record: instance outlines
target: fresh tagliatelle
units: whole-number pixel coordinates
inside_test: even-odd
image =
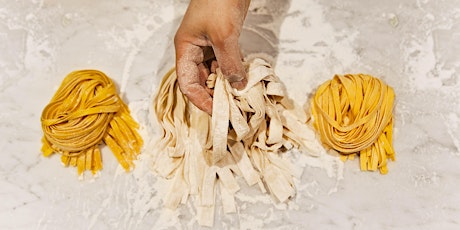
[[[41,118],[42,129],[44,133],[42,151],[45,156],[60,152],[62,161],[65,166],[77,166],[79,176],[86,170],[91,170],[93,174],[102,169],[102,160],[99,145],[103,142],[108,145],[122,167],[126,170],[130,170],[133,166],[133,161],[141,149],[143,142],[137,131],[138,125],[130,115],[129,109],[116,92],[116,87],[112,80],[103,73],[96,70],[83,70],[72,72],[66,77],[48,105],[44,108]]]
[[[154,170],[159,174],[172,180],[171,189],[164,201],[166,207],[174,209],[181,203],[185,203],[190,195],[195,195],[199,225],[213,226],[216,189],[219,187],[224,213],[236,212],[235,194],[240,188],[235,176],[242,176],[249,186],[258,184],[261,191],[271,193],[278,202],[285,202],[296,194],[293,179],[294,169],[289,161],[281,156],[284,151],[293,148],[297,148],[318,159],[317,165],[329,163],[336,165],[342,163],[337,158],[329,156],[316,138],[314,130],[306,125],[308,118],[304,110],[287,97],[284,86],[268,63],[261,59],[256,58],[245,63],[247,69],[248,83],[245,89],[239,91],[232,88],[219,69],[208,77],[207,85],[214,90],[212,116],[196,108],[180,91],[174,68],[165,75],[153,103],[156,116],[163,131],[160,141],[152,149],[154,157]]]
[[[384,83],[379,79],[368,75],[360,74],[347,74],[345,75],[336,75],[333,79],[326,82],[318,88],[312,102],[312,111],[314,119],[314,126],[319,132],[323,143],[342,154],[342,159],[353,158],[354,154],[359,154],[361,170],[369,170],[374,171],[378,169],[382,174],[388,173],[387,163],[387,159],[395,160],[395,153],[392,144],[393,111],[394,93],[393,89]]]

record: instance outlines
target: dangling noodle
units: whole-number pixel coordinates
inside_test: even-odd
[[[369,170],[374,171],[379,169],[382,174],[388,173],[387,164],[387,158],[394,160],[395,153],[392,146],[392,133],[393,119],[392,114],[394,98],[394,92],[392,88],[385,84],[379,79],[368,75],[360,74],[354,75],[348,74],[343,76],[337,75],[332,79],[326,82],[319,87],[312,102],[312,111],[314,118],[314,126],[320,133],[323,143],[341,153],[344,160],[358,153],[360,158],[360,164],[361,170]]]
[[[213,226],[216,186],[220,188],[224,212],[236,212],[234,195],[240,188],[234,175],[242,176],[249,186],[258,184],[262,192],[270,192],[277,201],[284,202],[295,195],[293,178],[294,170],[290,162],[280,156],[285,150],[296,147],[314,155],[319,162],[337,164],[336,158],[327,155],[320,142],[316,140],[314,131],[306,125],[307,117],[304,110],[287,98],[283,83],[277,78],[269,64],[258,58],[246,63],[248,70],[248,85],[243,91],[237,91],[232,88],[219,69],[208,77],[208,87],[214,89],[213,102],[213,114],[210,116],[193,106],[180,91],[174,69],[167,73],[164,77],[154,101],[155,112],[163,131],[162,138],[153,151],[155,171],[164,177],[172,179],[172,187],[164,202],[166,207],[174,209],[181,203],[185,203],[190,195],[195,195],[199,198],[197,202],[198,222],[202,225]]]
[[[137,132],[138,125],[129,114],[129,109],[117,94],[115,84],[102,72],[95,70],[74,71],[66,77],[48,105],[44,109],[41,117],[42,129],[44,133],[42,152],[46,157],[56,152],[62,154],[61,159],[65,166],[77,166],[79,176],[86,170],[91,170],[93,174],[102,169],[102,162],[101,153],[98,146],[101,142],[105,142],[113,152],[121,166],[126,170],[130,170],[133,166],[133,161],[140,150],[143,143],[142,139]]]

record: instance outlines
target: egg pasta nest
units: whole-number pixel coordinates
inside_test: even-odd
[[[312,111],[314,119],[314,126],[319,132],[322,140],[324,144],[342,154],[342,159],[352,158],[358,153],[360,160],[360,169],[374,171],[378,169],[382,174],[388,173],[387,163],[387,159],[395,160],[395,152],[392,145],[393,112],[394,92],[392,88],[384,83],[379,79],[369,75],[361,74],[347,74],[345,75],[337,75],[331,80],[325,82],[318,88],[312,101]]]
[[[82,70],[70,73],[64,80],[48,105],[44,108],[41,118],[42,129],[44,133],[42,140],[43,144],[42,151],[46,157],[54,153],[61,153],[61,160],[65,166],[77,166],[79,176],[86,170],[90,170],[93,174],[102,169],[102,159],[99,145],[103,142],[108,145],[120,164],[124,169],[129,170],[134,166],[133,161],[141,149],[143,142],[137,131],[138,125],[130,115],[129,109],[116,92],[116,87],[112,80],[103,73],[96,70]]]

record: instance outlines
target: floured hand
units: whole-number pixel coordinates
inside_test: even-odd
[[[215,58],[225,77],[235,89],[241,89],[245,87],[247,83],[246,74],[242,62],[238,41],[244,20],[249,6],[250,0],[191,0],[180,26],[176,33],[174,41],[176,52],[176,62],[178,81],[181,91],[193,104],[210,115],[212,112],[212,91],[206,87],[206,80],[210,72],[215,66],[215,62],[211,65],[213,59]]]

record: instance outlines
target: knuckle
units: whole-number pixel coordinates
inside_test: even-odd
[[[176,33],[174,36],[174,41],[173,39],[174,42],[174,44],[177,48],[177,46],[181,41],[181,37],[180,33]]]
[[[189,85],[180,80],[182,78],[178,78],[178,83],[179,89],[184,96],[189,97],[190,93],[190,89]]]

